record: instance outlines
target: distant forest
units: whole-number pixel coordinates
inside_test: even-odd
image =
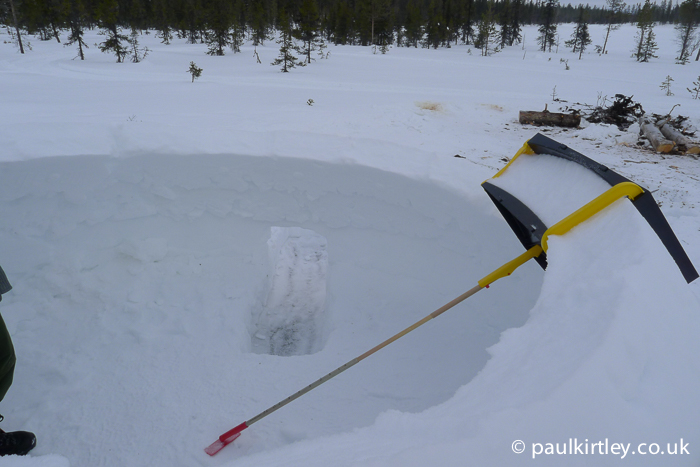
[[[485,24],[501,35],[501,46],[520,43],[522,25],[567,23],[606,24],[637,23],[644,5],[626,5],[620,0],[607,0],[612,9],[586,6],[560,5],[558,1],[492,0],[0,0],[0,20],[22,48],[21,37],[28,34],[39,40],[62,40],[79,47],[82,59],[83,31],[100,28],[107,39],[99,46],[102,51],[127,56],[135,50],[138,58],[138,35],[145,30],[154,30],[166,45],[175,37],[194,43],[208,43],[211,55],[223,55],[226,48],[237,52],[246,40],[257,46],[288,32],[298,41],[308,44],[307,51],[312,49],[312,41],[339,44],[386,46],[448,47],[454,44],[472,44],[489,31],[481,31]],[[669,0],[662,0],[661,4],[647,2],[646,15],[652,23],[680,23],[683,14],[679,4]],[[698,0],[684,0],[694,5],[693,22],[697,24]],[[131,31],[131,37],[124,34],[125,29]]]

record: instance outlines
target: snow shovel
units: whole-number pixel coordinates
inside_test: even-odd
[[[243,430],[355,365],[371,355],[460,303],[497,280],[510,274],[523,264],[533,258],[546,269],[547,238],[552,235],[562,235],[606,208],[619,199],[626,197],[630,200],[658,235],[675,261],[688,283],[697,278],[698,274],[654,200],[650,192],[604,166],[542,135],[538,134],[527,142],[508,164],[491,179],[481,184],[526,249],[524,253],[495,270],[483,278],[471,289],[412,325],[264,411],[223,434],[204,451],[212,457],[240,436]],[[519,199],[503,188],[497,181],[522,155],[532,156],[541,155],[553,156],[562,160],[573,162],[591,171],[611,186],[575,211],[549,227]]]

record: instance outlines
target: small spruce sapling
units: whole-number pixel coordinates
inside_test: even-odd
[[[138,39],[139,34],[137,30],[132,28],[131,33],[128,40],[129,46],[129,54],[133,63],[138,63],[146,57],[151,50],[146,47],[140,47]]]
[[[191,74],[192,78],[192,83],[193,81],[201,76],[203,69],[198,67],[197,66],[193,61],[191,61],[189,69],[187,71]]]
[[[671,92],[671,83],[674,81],[673,78],[669,76],[671,75],[667,75],[666,79],[664,80],[660,86],[660,89],[664,90],[666,92],[666,96],[671,96],[675,95]]]
[[[700,75],[697,80],[693,82],[694,88],[687,88],[688,92],[691,93],[692,98],[695,99],[700,99]]]

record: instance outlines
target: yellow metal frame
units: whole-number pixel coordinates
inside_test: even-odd
[[[478,281],[480,288],[488,287],[492,283],[501,278],[509,275],[524,263],[546,251],[548,247],[547,240],[550,235],[564,235],[574,227],[587,220],[606,208],[619,199],[626,196],[631,200],[645,192],[641,187],[631,182],[623,182],[614,186],[585,205],[546,230],[541,239],[541,245],[535,245],[525,252]],[[520,155],[526,152],[529,147],[526,143],[509,164]],[[496,176],[500,175],[508,166],[507,164]]]
[[[568,232],[574,227],[588,219],[609,206],[614,202],[623,197],[627,196],[630,200],[634,200],[638,196],[645,192],[641,187],[631,182],[622,182],[612,187],[602,194],[573,213],[558,222],[547,230],[544,234],[541,240],[542,249],[546,252],[548,248],[547,243],[549,235],[562,235]]]
[[[532,155],[536,154],[534,150],[526,143],[524,144],[505,166],[495,174],[492,178],[497,178],[501,176],[515,160],[523,154]]]

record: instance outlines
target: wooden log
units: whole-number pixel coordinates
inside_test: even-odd
[[[545,111],[519,111],[519,122],[522,124],[526,124],[550,126],[571,127],[579,127],[581,119],[580,115],[574,114],[567,114]]]
[[[658,152],[663,153],[667,153],[674,149],[675,143],[665,138],[657,126],[655,126],[653,122],[647,119],[642,119],[640,122],[640,126],[644,135],[649,141],[654,149]]]
[[[670,140],[674,141],[683,152],[691,154],[700,154],[700,145],[691,141],[684,135],[671,126],[667,121],[662,120],[656,123],[663,135],[663,136]]]

